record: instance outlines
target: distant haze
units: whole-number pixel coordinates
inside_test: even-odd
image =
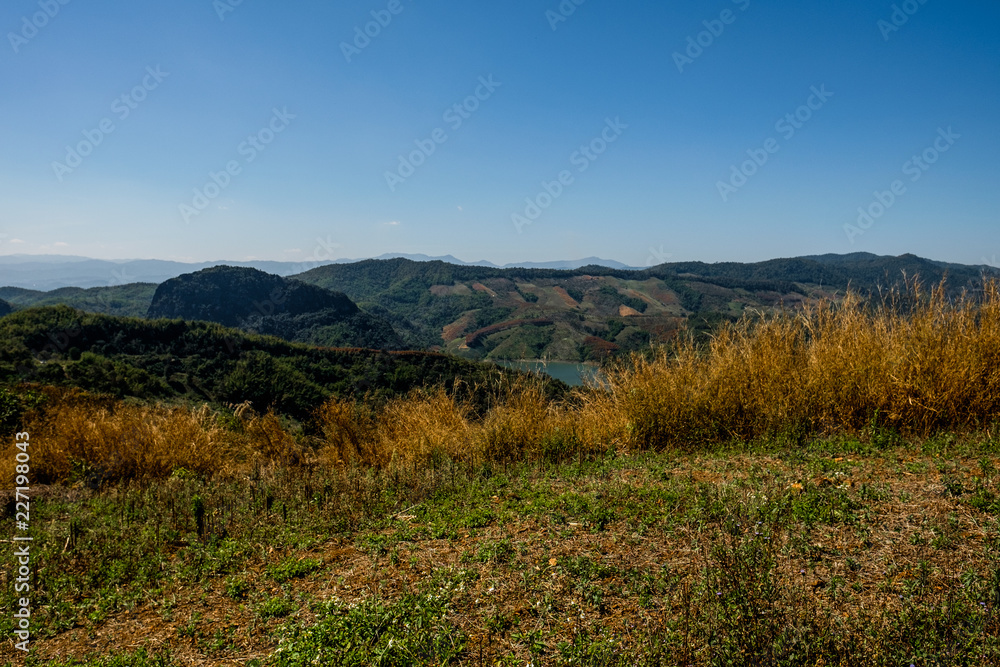
[[[279,276],[293,276],[327,264],[343,264],[361,261],[357,259],[341,259],[331,262],[285,262],[259,261],[243,262],[222,260],[202,263],[187,263],[158,260],[121,260],[111,261],[82,257],[55,255],[14,255],[0,257],[0,287],[16,287],[42,291],[47,291],[67,287],[91,288],[136,283],[160,283],[178,276],[214,266],[238,266],[254,268]],[[513,263],[498,268],[522,267],[526,268],[571,270],[591,265],[627,270],[638,270],[649,267],[630,267],[620,262],[596,257],[589,257],[584,259]],[[438,257],[388,253],[375,258],[381,260],[400,257],[418,262],[437,261],[460,265],[495,267],[489,262],[464,262],[450,255]],[[869,253],[807,255],[800,259],[835,263],[859,260],[877,260],[880,256]],[[970,266],[984,266],[995,272],[997,266],[984,264]],[[655,264],[670,264],[669,260]]]
[[[221,265],[251,267],[279,276],[291,276],[329,263],[348,263],[360,260],[354,259],[340,259],[332,262],[218,261],[198,263],[187,263],[158,260],[101,260],[83,257],[55,255],[0,255],[0,287],[17,287],[45,291],[66,287],[98,287],[137,283],[159,283],[186,273]],[[590,265],[596,265],[622,269],[630,267],[615,261],[592,257],[574,261],[530,262],[511,264],[499,268],[523,267],[528,268],[572,269]],[[451,256],[435,257],[389,253],[373,259],[402,257],[416,261],[442,261],[453,264],[464,264],[480,266],[497,266],[488,262],[464,262]]]

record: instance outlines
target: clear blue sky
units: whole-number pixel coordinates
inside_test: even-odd
[[[0,11],[0,118],[0,253],[57,253],[112,259],[243,260],[251,258],[295,261],[406,252],[505,262],[601,256],[640,266],[652,260],[748,261],[824,252],[912,253],[966,264],[1000,260],[1000,4],[990,1],[907,0],[893,20],[893,1],[783,2],[756,0],[669,3],[551,0],[451,3],[416,0],[267,1],[151,0],[7,0]],[[435,148],[411,173],[398,157],[420,149]],[[356,31],[378,18],[388,25],[367,25],[374,37],[355,41]],[[875,215],[858,225],[859,206]]]

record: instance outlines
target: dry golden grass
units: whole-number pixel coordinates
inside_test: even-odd
[[[577,442],[574,414],[567,408],[548,400],[536,383],[518,382],[506,388],[506,399],[490,407],[480,418],[475,416],[471,407],[455,396],[440,389],[429,391],[419,390],[391,401],[376,413],[358,404],[334,398],[325,403],[317,413],[325,438],[324,446],[319,451],[320,460],[326,463],[383,467],[395,464],[411,466],[424,463],[437,456],[471,462],[529,460],[544,456],[552,443]]]
[[[124,405],[94,410],[76,404],[57,404],[49,407],[35,422],[27,425],[32,444],[32,471],[37,480],[62,481],[76,477],[95,476],[99,479],[150,479],[168,477],[174,469],[184,468],[196,473],[211,474],[218,471],[220,462],[232,460],[234,454],[231,439],[217,426],[207,408],[197,411],[174,408]]]
[[[282,423],[278,415],[272,409],[263,415],[256,414],[247,402],[234,408],[234,415],[238,420],[235,432],[228,434],[231,442],[231,457],[228,462],[218,462],[220,471],[227,468],[234,470],[248,465],[277,464],[288,466],[308,462],[311,458],[308,451],[296,441]]]
[[[197,409],[175,407],[134,405],[50,390],[47,406],[32,415],[25,427],[31,435],[32,474],[40,482],[83,481],[93,485],[122,480],[144,480],[163,479],[180,469],[205,477],[223,476],[263,465],[294,465],[304,461],[308,456],[273,412],[258,416],[246,405],[234,406],[233,425],[226,429],[207,405]]]
[[[360,465],[381,467],[393,463],[411,463],[440,454],[462,459],[467,450],[469,423],[466,407],[440,389],[433,392],[414,392],[407,396],[391,400],[377,415],[360,404],[336,398],[327,401],[317,413],[325,438],[325,446],[319,451],[320,460],[327,463]]]
[[[705,349],[688,337],[658,352],[652,359],[636,356],[631,363],[608,372],[608,393],[592,395],[587,408],[601,415],[610,432],[632,447],[690,447],[708,441],[784,436],[800,437],[837,431],[855,432],[887,427],[904,434],[925,435],[938,431],[988,428],[1000,418],[1000,285],[991,281],[977,297],[949,302],[942,285],[925,294],[916,283],[902,296],[895,294],[873,307],[853,293],[839,304],[826,303],[798,314],[785,313],[758,321],[746,319],[719,331]]]

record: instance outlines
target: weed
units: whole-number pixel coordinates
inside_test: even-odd
[[[241,600],[246,598],[251,589],[250,583],[243,577],[232,577],[225,582],[225,594],[229,597],[235,600]]]
[[[282,618],[287,616],[293,612],[297,607],[288,597],[271,597],[266,599],[255,607],[255,611],[258,616],[263,619],[276,618]]]
[[[445,665],[454,663],[465,647],[466,639],[462,632],[447,621],[446,600],[432,595],[408,595],[395,602],[388,602],[372,597],[354,605],[334,601],[320,605],[317,623],[308,627],[293,626],[282,633],[280,645],[272,660],[277,667],[295,667],[319,664],[332,664],[361,667],[376,664],[388,667],[421,664]]]
[[[318,570],[322,567],[321,561],[315,559],[291,557],[274,566],[268,567],[268,575],[277,583],[283,583],[289,580],[306,576]]]

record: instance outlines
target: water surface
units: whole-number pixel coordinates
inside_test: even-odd
[[[552,361],[546,362],[534,360],[515,360],[511,361],[495,361],[500,365],[513,369],[546,374],[571,386],[581,386],[587,381],[599,378],[600,373],[597,365],[593,364]]]

